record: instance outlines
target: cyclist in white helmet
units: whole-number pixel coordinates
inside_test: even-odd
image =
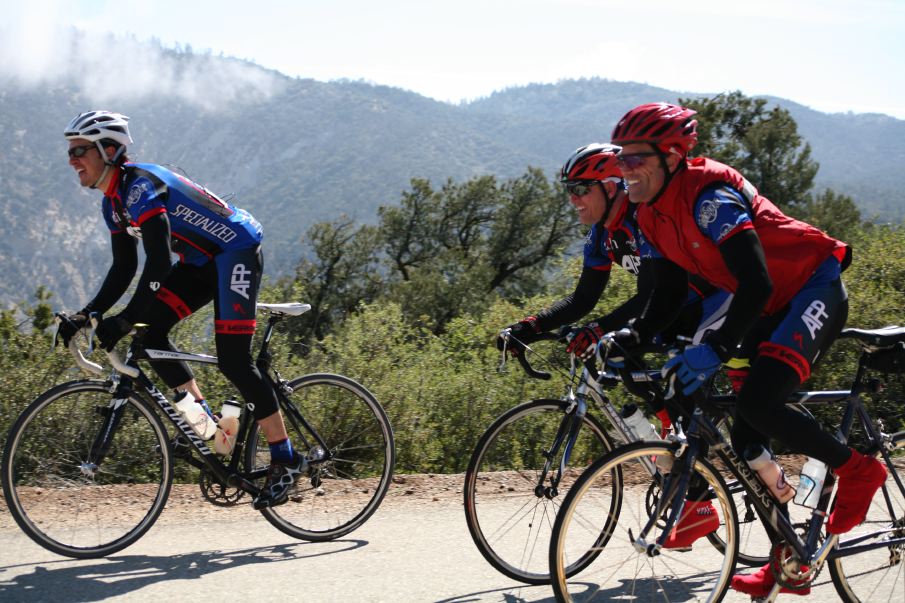
[[[276,396],[253,362],[250,349],[255,329],[256,298],[263,268],[261,225],[245,210],[232,206],[198,184],[157,164],[131,163],[126,153],[132,141],[127,116],[107,111],[92,111],[75,116],[63,133],[69,142],[68,159],[82,186],[103,191],[102,212],[111,234],[113,262],[96,296],[61,326],[60,334],[66,342],[87,323],[89,313],[106,313],[124,294],[138,269],[137,241],[141,239],[146,258],[134,295],[120,313],[102,318],[96,333],[103,347],[109,350],[139,322],[149,324],[144,342],[150,349],[174,349],[167,335],[179,321],[213,300],[215,305],[215,338],[219,368],[240,391],[270,444],[271,464],[265,486],[254,502],[255,509],[285,503],[293,483],[308,470],[305,457],[294,450],[278,408]],[[166,384],[175,389],[188,391],[203,403],[203,397],[190,368],[185,362],[157,361],[151,364]],[[171,252],[180,259],[173,265]]]

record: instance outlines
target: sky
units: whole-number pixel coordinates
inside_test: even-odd
[[[238,65],[229,72],[203,70],[166,83],[172,69],[154,69],[160,56],[148,57],[145,43],[152,40],[160,46],[246,59],[289,76],[320,80],[351,79],[404,88],[441,101],[459,102],[482,97],[508,87],[586,77],[645,83],[684,93],[715,93],[738,90],[746,94],[779,96],[824,112],[879,112],[905,119],[905,0],[709,0],[680,2],[661,0],[343,0],[241,0],[118,0],[0,0],[0,75],[12,75],[33,86],[46,85],[61,74],[74,72],[87,83],[115,94],[175,93],[210,99],[212,90],[225,97],[269,93],[271,83]],[[84,54],[91,66],[72,67],[69,42],[74,28],[96,40]]]

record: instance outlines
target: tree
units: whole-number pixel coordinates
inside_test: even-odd
[[[860,211],[851,197],[837,193],[830,189],[827,189],[810,200],[800,208],[800,218],[838,239],[850,242],[858,235],[862,228],[862,220]]]
[[[284,288],[299,290],[298,294],[286,292],[285,299],[300,297],[312,306],[312,310],[291,322],[291,332],[305,342],[313,338],[321,339],[346,315],[354,310],[362,300],[372,300],[382,288],[382,282],[377,267],[377,231],[375,227],[367,225],[356,227],[346,215],[334,221],[314,224],[305,234],[314,256],[310,259],[303,259],[296,269],[296,276],[293,282],[283,284]]]
[[[709,98],[680,99],[679,103],[697,111],[699,140],[692,155],[709,157],[736,168],[757,187],[760,192],[780,207],[786,209],[807,203],[819,165],[812,160],[810,144],[804,142],[797,131],[797,124],[787,110],[776,107],[767,111],[767,100],[750,98],[738,91]]]
[[[313,308],[304,330],[311,336],[322,338],[340,318],[361,303],[381,299],[397,303],[408,321],[420,323],[434,333],[441,333],[449,321],[467,311],[487,307],[495,297],[515,298],[536,295],[546,286],[549,262],[561,256],[567,246],[578,238],[578,224],[565,193],[553,187],[540,170],[530,167],[523,176],[500,183],[492,176],[480,176],[459,184],[449,179],[440,190],[434,190],[428,180],[412,179],[410,190],[404,192],[399,205],[380,207],[378,226],[355,228],[348,220],[316,225],[307,234],[314,251],[312,259],[300,263],[294,285],[303,289]]]

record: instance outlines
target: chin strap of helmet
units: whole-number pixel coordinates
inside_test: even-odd
[[[646,203],[651,204],[656,202],[666,190],[675,174],[682,169],[686,161],[686,157],[682,156],[679,163],[674,171],[671,172],[666,161],[666,154],[659,147],[655,146],[655,150],[662,169],[665,175],[663,183],[657,193]]]
[[[616,199],[618,198],[622,191],[626,190],[625,183],[624,181],[619,181],[616,185],[616,191],[612,197],[607,194],[604,181],[599,181],[602,190],[606,205],[605,210],[600,220],[601,224],[605,224],[614,207]]]
[[[99,139],[95,144],[99,150],[100,156],[104,159],[105,165],[104,169],[94,184],[92,184],[89,188],[96,189],[100,183],[104,181],[110,170],[112,168],[117,165],[118,160],[124,153],[126,149],[126,145],[120,145],[112,158],[108,159],[103,144]]]

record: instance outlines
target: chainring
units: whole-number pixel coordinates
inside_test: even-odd
[[[770,557],[770,569],[776,581],[780,586],[792,590],[800,590],[810,587],[822,569],[822,564],[815,568],[802,569],[802,565],[793,547],[784,541],[782,541],[773,546]]]
[[[202,495],[207,501],[216,506],[227,507],[236,505],[243,496],[245,492],[237,487],[221,483],[215,480],[212,473],[209,469],[205,468],[200,471],[199,480],[199,485]]]

